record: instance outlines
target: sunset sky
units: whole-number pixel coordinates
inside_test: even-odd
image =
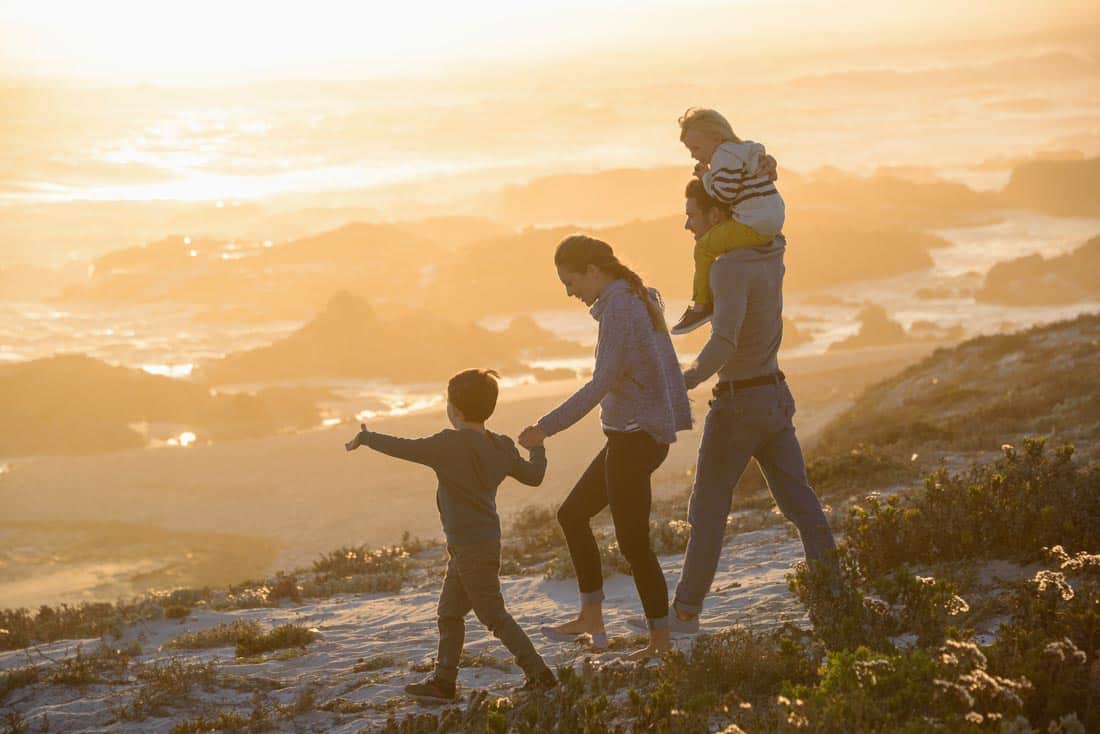
[[[506,0],[466,2],[341,2],[326,0],[289,5],[250,1],[199,0],[177,4],[122,0],[88,3],[53,0],[19,1],[0,5],[0,76],[77,78],[123,82],[175,82],[204,83],[263,78],[362,78],[404,73],[439,73],[441,63],[525,62],[660,46],[693,46],[714,39],[748,49],[809,49],[897,40],[918,41],[923,37],[987,37],[1003,33],[1096,20],[1096,3],[1080,0],[1041,3],[1025,0],[884,3],[862,0],[840,3],[785,0],[672,3],[655,0],[562,0],[523,4]]]

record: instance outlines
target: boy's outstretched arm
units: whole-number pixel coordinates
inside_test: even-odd
[[[348,451],[354,450],[360,446],[366,446],[382,453],[401,459],[434,467],[442,453],[442,445],[446,438],[443,432],[423,438],[415,439],[406,439],[367,430],[365,424],[361,424],[362,431],[344,445]]]
[[[517,448],[512,468],[508,474],[526,486],[540,486],[544,478],[547,467],[546,449],[543,445],[531,447],[529,460],[522,458]]]

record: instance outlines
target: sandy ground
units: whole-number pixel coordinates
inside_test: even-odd
[[[410,669],[415,665],[430,666],[436,653],[437,631],[435,620],[438,580],[409,588],[395,595],[342,595],[305,605],[226,612],[199,611],[183,622],[165,620],[129,627],[118,644],[138,641],[147,652],[137,659],[144,664],[163,664],[174,659],[190,663],[216,661],[220,673],[271,683],[267,704],[293,705],[308,688],[316,694],[315,710],[338,699],[355,704],[372,704],[380,709],[341,714],[318,710],[276,723],[276,731],[360,732],[378,729],[392,710],[397,717],[428,711],[442,713],[441,706],[420,706],[401,692],[404,685],[425,676]],[[808,625],[804,611],[786,588],[785,576],[802,556],[801,542],[784,526],[740,534],[727,543],[703,618],[702,632],[714,632],[737,624],[766,630],[786,622]],[[4,704],[20,714],[34,731],[47,716],[52,732],[168,732],[176,721],[233,709],[246,715],[253,708],[252,693],[228,688],[192,691],[192,698],[142,721],[118,720],[112,710],[129,704],[139,685],[131,678],[82,688],[40,683],[15,690]],[[623,652],[592,653],[580,644],[550,642],[538,631],[543,624],[570,619],[578,607],[575,580],[548,580],[540,576],[504,577],[503,590],[510,611],[551,666],[621,665]],[[261,660],[238,661],[231,646],[197,651],[158,650],[178,635],[241,619],[255,620],[265,627],[292,623],[314,628],[322,635],[300,655],[270,655]],[[466,652],[495,659],[498,665],[459,669],[460,697],[475,689],[486,689],[490,695],[504,696],[524,679],[507,651],[471,614],[466,620]],[[625,620],[643,614],[631,577],[616,575],[605,580],[605,621],[610,639],[637,637]],[[77,640],[0,654],[0,670],[55,660],[75,654]],[[679,555],[661,558],[667,584],[674,590],[682,559]],[[391,656],[390,664],[372,672],[355,672],[355,665],[379,656]],[[678,649],[690,650],[690,637],[674,641]],[[85,640],[85,651],[94,649],[99,640]]]
[[[380,545],[398,541],[404,531],[426,539],[441,535],[434,499],[435,482],[430,470],[364,450],[348,454],[342,445],[356,430],[347,425],[325,430],[199,447],[151,449],[86,457],[36,458],[14,462],[0,477],[0,549],[0,608],[89,599],[112,600],[154,587],[220,584],[275,570],[306,566],[321,554],[345,545]],[[930,344],[854,351],[784,360],[783,365],[800,408],[795,421],[805,445],[867,385],[890,375],[932,351]],[[548,441],[549,470],[543,486],[534,490],[510,481],[501,488],[497,501],[504,521],[528,504],[557,505],[598,450],[602,439],[595,411],[580,424]],[[577,383],[561,382],[521,388],[505,394],[488,427],[513,436],[557,404]],[[698,429],[683,433],[655,478],[658,495],[688,491],[700,436]],[[434,433],[447,425],[441,411],[376,421],[371,429],[410,437]],[[162,533],[164,543],[127,544],[125,527]],[[709,386],[692,393],[697,421],[705,412]],[[56,535],[70,540],[82,528],[89,539],[82,545],[66,545]],[[138,562],[152,555],[163,557],[161,572]],[[42,551],[51,544],[65,546],[61,552]],[[101,555],[89,564],[92,547]],[[115,533],[101,532],[109,524]]]

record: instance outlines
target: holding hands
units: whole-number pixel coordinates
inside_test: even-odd
[[[524,429],[518,437],[518,441],[520,445],[529,450],[533,448],[542,446],[546,438],[545,432],[535,424]]]
[[[356,434],[356,436],[351,440],[345,443],[345,447],[347,451],[352,451],[358,448],[363,445],[360,440],[360,434]],[[361,423],[361,430],[366,431],[367,429],[365,423]]]

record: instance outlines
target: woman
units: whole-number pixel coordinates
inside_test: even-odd
[[[649,518],[651,502],[651,475],[665,459],[678,431],[690,428],[691,419],[685,384],[665,322],[659,294],[645,287],[640,277],[617,259],[607,242],[577,234],[562,241],[555,252],[555,266],[568,295],[582,300],[600,325],[593,378],[562,404],[520,435],[521,445],[534,445],[574,424],[599,404],[606,443],[559,509],[558,518],[567,540],[581,595],[581,611],[576,620],[543,631],[554,640],[566,640],[588,633],[596,647],[606,647],[606,636],[602,615],[603,583],[599,551],[589,519],[609,505],[619,547],[630,566],[650,630],[649,645],[630,657],[643,658],[660,654],[671,648],[668,626],[668,593],[661,567],[649,543]]]

